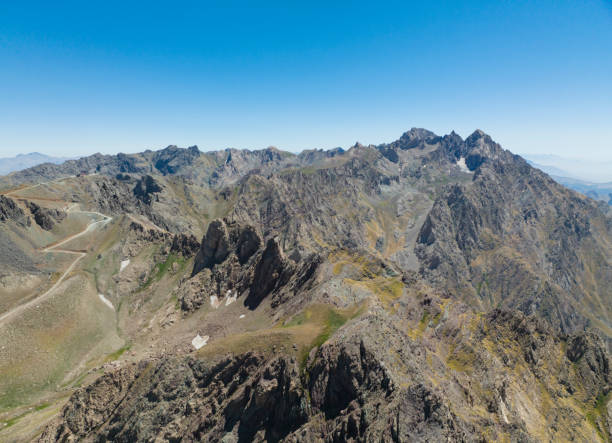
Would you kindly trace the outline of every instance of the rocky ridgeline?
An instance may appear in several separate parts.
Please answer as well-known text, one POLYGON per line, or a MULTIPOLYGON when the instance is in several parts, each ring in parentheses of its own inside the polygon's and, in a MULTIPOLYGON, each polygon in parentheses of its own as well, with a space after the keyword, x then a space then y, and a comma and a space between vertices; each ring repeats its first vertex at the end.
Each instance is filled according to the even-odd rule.
MULTIPOLYGON (((207 362, 189 357, 146 361, 110 371, 90 386, 77 391, 63 409, 61 415, 44 433, 39 441, 110 440, 119 442, 156 440, 215 441, 474 441, 496 440, 509 433, 518 441, 532 441, 535 428, 548 422, 548 436, 578 440, 598 437, 594 430, 585 434, 584 418, 575 410, 547 401, 545 410, 525 410, 533 389, 540 390, 546 385, 547 394, 570 401, 574 397, 593 399, 609 395, 610 361, 601 342, 587 333, 566 337, 557 335, 542 322, 509 312, 495 310, 468 338, 452 320, 442 322, 437 332, 440 338, 452 333, 458 336, 453 354, 447 363, 435 360, 437 375, 433 380, 427 375, 431 368, 426 346, 435 347, 437 339, 428 344, 407 341, 398 334, 390 336, 380 330, 381 316, 372 316, 345 330, 343 339, 329 342, 310 356, 303 369, 294 357, 253 352, 207 362), (456 377, 445 378, 442 367, 455 363, 459 351, 474 353, 456 377), (403 370, 396 367, 387 351, 411 353, 413 358, 404 362, 403 370), (512 375, 518 366, 523 368, 522 380, 517 384, 512 375), (477 345, 485 337, 487 348, 477 345), (373 328, 372 334, 365 334, 364 328, 373 328), (483 414, 475 424, 475 414, 483 414)), ((604 416, 592 417, 602 432, 610 433, 604 410, 604 416)))
POLYGON ((409 393, 419 408, 406 413, 389 415, 389 402, 397 392, 387 372, 363 344, 356 343, 340 346, 328 346, 313 364, 310 381, 301 378, 298 363, 293 358, 264 356, 255 352, 223 360, 209 367, 197 360, 146 362, 108 374, 87 389, 81 390, 63 410, 61 423, 46 430, 40 441, 58 441, 87 438, 95 428, 98 435, 117 442, 153 439, 161 435, 164 440, 219 441, 233 434, 233 441, 311 441, 324 438, 328 441, 341 441, 368 436, 389 439, 399 431, 398 439, 405 436, 408 431, 417 429, 425 411, 429 429, 421 429, 422 433, 440 437, 452 435, 450 429, 439 429, 450 418, 448 410, 423 389, 409 393), (169 412, 177 409, 184 411, 180 419, 174 420, 169 412), (121 402, 111 404, 124 389, 129 393, 121 402), (398 418, 405 419, 402 430, 394 423, 398 418), (109 422, 111 409, 120 412, 109 422), (131 418, 137 409, 139 418, 138 423, 131 418), (110 388, 116 395, 108 395, 110 388))
POLYGON ((183 311, 193 311, 214 296, 221 300, 233 294, 240 296, 245 295, 244 304, 251 309, 256 309, 263 299, 272 294, 273 306, 281 303, 284 299, 301 291, 307 291, 307 282, 312 279, 320 262, 320 257, 312 255, 297 263, 286 257, 276 238, 270 238, 264 246, 261 236, 252 226, 247 226, 215 219, 210 225, 195 259, 192 276, 179 290, 179 298, 183 311))
POLYGON ((197 254, 200 249, 200 244, 197 239, 194 235, 178 234, 173 237, 170 252, 182 255, 184 257, 189 258, 197 254))
POLYGON ((58 179, 62 177, 92 174, 101 174, 115 177, 118 174, 128 173, 144 175, 149 173, 153 170, 162 175, 177 173, 187 166, 192 164, 201 154, 196 146, 185 149, 169 146, 163 150, 155 151, 148 150, 138 154, 126 154, 108 155, 96 154, 74 160, 69 160, 60 164, 46 163, 13 173, 5 178, 5 182, 15 185, 23 183, 34 183, 58 179))

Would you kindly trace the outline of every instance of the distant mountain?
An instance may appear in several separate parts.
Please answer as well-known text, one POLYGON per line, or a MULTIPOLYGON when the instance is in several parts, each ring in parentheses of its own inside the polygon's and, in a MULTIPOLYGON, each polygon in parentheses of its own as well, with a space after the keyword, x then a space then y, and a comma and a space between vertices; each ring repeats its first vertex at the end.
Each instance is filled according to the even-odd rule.
MULTIPOLYGON (((578 178, 570 172, 555 166, 538 163, 532 160, 527 160, 530 165, 550 175, 554 180, 563 185, 582 194, 594 199, 604 201, 612 205, 612 181, 604 183, 589 181, 578 178)), ((549 155, 531 156, 531 158, 537 157, 542 161, 558 161, 560 157, 549 155)))
POLYGON ((534 155, 526 154, 522 156, 533 166, 551 175, 576 179, 593 183, 597 183, 612 182, 612 161, 607 160, 595 159, 568 158, 555 155, 534 155))
POLYGON ((25 154, 19 154, 14 157, 0 158, 0 175, 4 175, 45 163, 61 164, 69 158, 54 157, 36 152, 25 154))
POLYGON ((547 165, 538 163, 530 160, 527 160, 530 165, 552 176, 568 177, 573 175, 567 171, 554 166, 547 165))
POLYGON ((607 202, 612 206, 612 182, 604 183, 594 183, 562 176, 551 175, 552 178, 559 183, 567 187, 583 194, 596 200, 602 200, 607 202))

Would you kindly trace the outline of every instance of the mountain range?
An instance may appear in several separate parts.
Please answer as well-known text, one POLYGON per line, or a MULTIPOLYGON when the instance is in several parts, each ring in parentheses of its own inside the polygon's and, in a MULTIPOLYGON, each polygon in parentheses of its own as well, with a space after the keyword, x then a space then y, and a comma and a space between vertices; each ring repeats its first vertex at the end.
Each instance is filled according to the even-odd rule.
POLYGON ((611 366, 612 328, 612 214, 609 205, 570 190, 478 130, 465 139, 454 133, 442 136, 414 127, 392 143, 292 153, 277 149, 204 151, 173 146, 137 154, 100 155, 36 166, 0 178, 0 427, 1 441, 212 441, 235 442, 260 441, 562 441, 609 442, 612 438, 611 366))
POLYGON ((14 157, 0 158, 0 175, 4 175, 45 163, 61 164, 69 158, 54 157, 36 152, 33 152, 28 154, 19 154, 14 157))
POLYGON ((575 158, 549 154, 526 154, 524 156, 528 161, 548 174, 558 176, 570 178, 592 183, 603 183, 612 182, 612 161, 599 158, 575 158))
POLYGON ((580 161, 565 159, 561 157, 549 155, 542 155, 538 156, 527 156, 528 161, 532 166, 541 170, 548 174, 559 183, 567 187, 596 200, 601 200, 607 202, 612 205, 612 181, 605 182, 597 181, 597 177, 601 180, 610 179, 612 176, 609 172, 612 168, 612 164, 608 164, 599 162, 595 167, 593 162, 580 161), (554 164, 571 168, 572 172, 560 168, 554 164), (544 164, 536 163, 541 160, 544 164), (578 169, 573 168, 578 164, 578 169))

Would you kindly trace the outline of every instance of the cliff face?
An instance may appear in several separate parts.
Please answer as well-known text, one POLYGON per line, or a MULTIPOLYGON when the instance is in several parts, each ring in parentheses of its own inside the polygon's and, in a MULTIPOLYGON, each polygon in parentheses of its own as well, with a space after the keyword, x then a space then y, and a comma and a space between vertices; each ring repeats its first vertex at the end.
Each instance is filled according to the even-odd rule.
POLYGON ((531 167, 521 158, 505 154, 485 136, 475 140, 466 139, 467 151, 461 155, 477 155, 479 164, 471 183, 452 185, 444 189, 436 200, 419 234, 416 251, 421 263, 421 273, 430 281, 461 294, 472 303, 485 309, 500 306, 537 314, 565 332, 581 329, 591 322, 604 322, 609 328, 610 308, 611 249, 602 238, 609 238, 610 232, 606 216, 600 212, 596 203, 560 186, 542 172, 531 167), (593 283, 592 275, 604 277, 593 283))
MULTIPOLYGON (((142 261, 112 276, 118 283, 118 323, 136 349, 134 356, 121 358, 91 385, 78 389, 39 440, 44 441, 485 441, 607 441, 611 440, 610 361, 612 290, 612 222, 597 203, 563 187, 477 130, 465 140, 454 133, 441 137, 422 129, 411 129, 393 143, 290 154, 271 148, 259 151, 230 150, 208 153, 171 147, 162 151, 82 160, 100 175, 81 177, 78 191, 57 183, 55 192, 88 204, 102 212, 138 218, 152 235, 122 248, 142 261), (189 346, 197 332, 201 346, 189 346)), ((11 180, 21 180, 36 172, 25 172, 11 180)), ((54 168, 53 177, 69 170, 54 168)))

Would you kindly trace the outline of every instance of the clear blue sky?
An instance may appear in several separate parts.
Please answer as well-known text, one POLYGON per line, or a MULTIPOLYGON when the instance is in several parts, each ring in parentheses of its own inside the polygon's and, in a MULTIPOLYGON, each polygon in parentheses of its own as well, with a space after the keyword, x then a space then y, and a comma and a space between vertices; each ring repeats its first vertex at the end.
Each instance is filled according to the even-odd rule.
POLYGON ((425 127, 443 135, 453 129, 464 136, 481 127, 506 147, 518 153, 540 152, 584 157, 601 156, 612 159, 612 1, 553 1, 287 2, 187 2, 51 2, 5 1, 0 4, 0 157, 34 150, 55 155, 132 152, 174 144, 185 146, 196 144, 202 149, 278 147, 296 151, 302 148, 348 146, 357 141, 373 144, 393 140, 412 126, 425 127))

